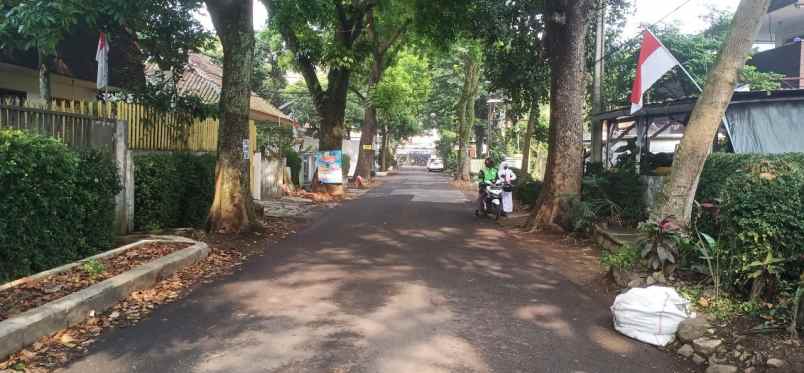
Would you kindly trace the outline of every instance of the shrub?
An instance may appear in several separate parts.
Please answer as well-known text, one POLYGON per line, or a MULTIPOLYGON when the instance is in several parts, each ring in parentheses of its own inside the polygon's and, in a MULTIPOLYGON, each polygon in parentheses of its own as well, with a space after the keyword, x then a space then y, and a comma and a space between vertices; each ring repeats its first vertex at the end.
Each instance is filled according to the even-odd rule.
POLYGON ((643 199, 644 187, 634 167, 628 166, 623 166, 604 171, 598 175, 587 176, 583 180, 582 199, 594 207, 595 213, 601 218, 608 218, 624 225, 635 225, 647 218, 647 210, 643 199))
POLYGON ((298 182, 302 167, 302 160, 300 156, 296 151, 292 149, 287 150, 286 155, 287 165, 291 170, 291 176, 294 183, 298 182))
POLYGON ((624 245, 612 252, 607 250, 602 251, 600 260, 603 265, 609 268, 612 268, 617 270, 626 271, 632 270, 639 262, 640 258, 640 251, 635 247, 628 245, 624 245))
POLYGON ((186 153, 156 153, 135 156, 135 230, 194 226, 199 227, 205 224, 214 193, 215 167, 216 157, 210 154, 198 155, 186 153))
POLYGON ((595 223, 598 219, 598 215, 595 210, 595 207, 588 202, 584 201, 577 197, 573 197, 565 200, 568 210, 567 221, 564 225, 570 225, 566 228, 573 232, 586 234, 591 233, 595 223))
POLYGON ((739 282, 752 282, 752 297, 755 298, 762 293, 765 286, 774 286, 775 280, 788 281, 797 281, 804 266, 800 258, 804 253, 804 174, 797 165, 783 158, 758 161, 735 173, 721 189, 721 237, 726 241, 732 260, 732 274, 736 275, 739 282))
POLYGON ((106 250, 112 246, 114 227, 114 198, 120 189, 116 166, 108 154, 95 151, 80 153, 71 150, 65 145, 54 139, 22 132, 0 130, 0 212, 0 271, 0 282, 38 272, 106 250))
POLYGON ((514 198, 526 205, 533 205, 537 200, 542 187, 542 182, 534 179, 532 175, 524 173, 519 168, 511 168, 517 176, 516 185, 514 192, 514 198))

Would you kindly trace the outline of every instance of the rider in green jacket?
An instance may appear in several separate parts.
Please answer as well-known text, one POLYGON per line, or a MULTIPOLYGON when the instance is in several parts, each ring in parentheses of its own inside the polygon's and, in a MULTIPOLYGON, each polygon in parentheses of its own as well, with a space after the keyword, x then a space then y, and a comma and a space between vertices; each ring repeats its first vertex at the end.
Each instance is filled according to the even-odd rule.
POLYGON ((479 172, 478 177, 480 185, 479 186, 478 209, 476 213, 482 212, 484 209, 484 200, 486 196, 486 186, 493 183, 497 181, 498 175, 498 169, 495 167, 494 162, 491 158, 487 158, 484 162, 484 168, 479 172))

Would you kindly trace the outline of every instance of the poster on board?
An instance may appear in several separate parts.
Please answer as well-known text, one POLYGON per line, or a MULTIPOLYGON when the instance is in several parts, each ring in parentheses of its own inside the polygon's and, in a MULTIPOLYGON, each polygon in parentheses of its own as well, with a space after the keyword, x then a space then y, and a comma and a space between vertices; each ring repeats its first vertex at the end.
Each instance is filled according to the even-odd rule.
POLYGON ((342 153, 340 150, 334 150, 332 151, 319 151, 316 156, 316 166, 317 166, 319 182, 323 184, 343 184, 342 153))

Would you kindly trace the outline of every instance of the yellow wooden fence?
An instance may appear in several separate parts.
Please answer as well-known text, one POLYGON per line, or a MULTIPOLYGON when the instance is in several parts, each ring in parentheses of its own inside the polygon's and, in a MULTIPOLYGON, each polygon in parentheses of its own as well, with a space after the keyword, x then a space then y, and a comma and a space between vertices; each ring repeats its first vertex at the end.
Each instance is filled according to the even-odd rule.
MULTIPOLYGON (((191 126, 180 125, 176 114, 162 112, 139 104, 120 102, 82 101, 54 100, 49 110, 58 112, 79 114, 102 118, 122 120, 128 122, 128 147, 132 150, 172 151, 217 152, 219 123, 218 118, 196 119, 191 126)), ((250 121, 249 130, 249 141, 251 150, 256 149, 256 129, 254 121, 250 121)), ((42 108, 42 104, 34 102, 25 102, 22 107, 35 108, 42 108)))

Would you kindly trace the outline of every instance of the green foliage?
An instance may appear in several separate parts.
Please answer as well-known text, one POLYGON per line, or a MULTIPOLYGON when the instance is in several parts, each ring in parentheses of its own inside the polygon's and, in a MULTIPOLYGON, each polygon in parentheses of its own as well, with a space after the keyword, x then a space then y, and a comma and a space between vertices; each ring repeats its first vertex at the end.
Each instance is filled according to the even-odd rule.
POLYGON ((597 213, 598 208, 594 205, 577 197, 566 199, 568 210, 567 218, 570 231, 579 233, 588 234, 592 232, 595 223, 599 217, 597 213))
POLYGON ((603 265, 609 268, 613 268, 618 270, 627 271, 631 270, 639 263, 640 257, 640 252, 638 248, 628 245, 624 245, 613 251, 605 250, 602 252, 600 260, 603 265))
POLYGON ((804 253, 804 176, 800 169, 783 160, 766 160, 752 164, 734 175, 726 183, 722 190, 721 217, 721 235, 728 244, 733 262, 733 268, 739 280, 772 279, 782 281, 797 281, 799 275, 804 268, 804 261, 800 260, 804 253))
POLYGON ((644 187, 634 167, 627 164, 608 170, 599 170, 600 173, 584 177, 582 191, 582 199, 594 206, 599 217, 609 219, 616 223, 624 225, 636 225, 647 217, 645 204, 643 199, 644 187))
POLYGON ((114 198, 120 189, 116 166, 108 154, 92 151, 77 153, 55 139, 14 131, 2 130, 0 134, 0 212, 0 272, 0 282, 38 272, 109 249, 112 245, 114 228, 114 198))
POLYGON ((189 52, 197 50, 209 41, 210 36, 193 15, 201 6, 202 0, 148 0, 140 1, 118 0, 64 0, 48 1, 6 0, 0 7, 0 47, 23 50, 38 49, 46 55, 54 55, 58 45, 79 27, 88 27, 94 30, 110 33, 113 39, 118 34, 123 39, 129 39, 132 33, 136 33, 137 44, 146 58, 164 70, 181 71, 186 64, 189 52))
POLYGON ((659 221, 647 221, 639 224, 639 230, 648 237, 639 242, 640 254, 650 269, 655 270, 661 270, 668 274, 672 273, 676 268, 680 254, 680 248, 684 243, 685 236, 678 226, 674 223, 672 218, 665 218, 659 221))
POLYGON ((288 152, 292 150, 294 138, 293 128, 289 125, 281 125, 276 123, 264 122, 260 122, 256 124, 257 136, 257 146, 264 152, 268 152, 271 156, 278 157, 285 157, 288 152))
POLYGON ((287 167, 290 167, 291 171, 291 176, 294 183, 297 183, 302 169, 302 159, 298 152, 291 148, 285 153, 287 167))
POLYGON ((429 71, 428 60, 410 51, 404 50, 399 52, 394 64, 385 73, 383 78, 370 95, 370 99, 378 110, 378 118, 381 126, 386 127, 393 139, 397 140, 404 139, 419 132, 420 128, 420 119, 431 84, 432 79, 429 71))
POLYGON ((99 276, 105 271, 105 268, 102 262, 101 262, 96 259, 89 259, 91 260, 84 261, 81 266, 82 270, 88 274, 92 280, 96 279, 99 276))
POLYGON ((532 175, 522 173, 520 169, 512 168, 516 175, 517 175, 516 186, 514 190, 514 198, 523 203, 528 205, 533 206, 538 198, 540 192, 542 188, 543 183, 534 179, 532 175))
MULTIPOLYGON (((704 18, 710 28, 697 34, 684 34, 676 25, 660 24, 652 27, 652 31, 673 54, 687 69, 699 85, 703 86, 710 68, 714 66, 718 52, 726 37, 732 17, 732 13, 714 10, 704 18)), ((615 107, 627 106, 636 67, 635 61, 638 55, 641 43, 641 36, 619 44, 606 61, 606 74, 604 78, 604 101, 615 107)), ((696 87, 683 75, 677 72, 665 76, 650 90, 651 102, 655 102, 700 94, 696 87)), ((757 72, 755 68, 749 66, 743 71, 739 84, 749 84, 752 90, 762 90, 778 88, 780 83, 778 74, 757 72)))
POLYGON ((200 227, 205 224, 214 193, 215 164, 217 160, 213 154, 196 155, 188 153, 159 153, 135 156, 135 210, 134 223, 137 230, 148 229, 184 227, 200 227))

